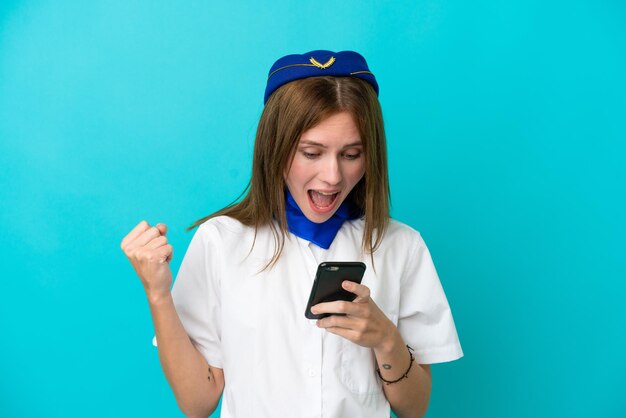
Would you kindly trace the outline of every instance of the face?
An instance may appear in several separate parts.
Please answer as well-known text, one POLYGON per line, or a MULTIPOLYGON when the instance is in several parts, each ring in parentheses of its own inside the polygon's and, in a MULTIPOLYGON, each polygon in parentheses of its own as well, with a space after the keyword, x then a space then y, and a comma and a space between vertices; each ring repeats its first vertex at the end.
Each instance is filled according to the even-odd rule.
POLYGON ((294 199, 306 217, 313 222, 322 223, 331 217, 365 173, 365 159, 362 143, 358 129, 350 113, 346 112, 341 112, 330 117, 303 133, 296 148, 289 170, 285 176, 285 182, 294 199))

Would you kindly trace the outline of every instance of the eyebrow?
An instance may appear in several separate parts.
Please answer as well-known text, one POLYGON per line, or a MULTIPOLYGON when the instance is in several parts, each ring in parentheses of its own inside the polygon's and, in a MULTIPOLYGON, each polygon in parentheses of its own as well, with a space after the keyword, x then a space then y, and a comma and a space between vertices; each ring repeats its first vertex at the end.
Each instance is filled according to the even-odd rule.
MULTIPOLYGON (((301 140, 298 145, 308 145, 315 146, 323 148, 327 148, 327 146, 317 142, 309 140, 301 140)), ((345 145, 342 149, 349 148, 359 146, 363 146, 362 141, 359 140, 359 141, 345 145)))

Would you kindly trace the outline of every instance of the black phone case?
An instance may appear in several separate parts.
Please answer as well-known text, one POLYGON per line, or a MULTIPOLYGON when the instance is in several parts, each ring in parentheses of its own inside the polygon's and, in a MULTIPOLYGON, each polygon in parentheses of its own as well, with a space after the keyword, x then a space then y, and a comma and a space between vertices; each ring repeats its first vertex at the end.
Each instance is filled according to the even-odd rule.
POLYGON ((309 319, 319 319, 332 315, 327 313, 323 314, 314 314, 310 312, 311 307, 319 303, 339 300, 352 301, 357 297, 353 293, 349 292, 342 288, 341 283, 345 280, 349 280, 357 283, 361 283, 366 267, 364 263, 360 262, 324 262, 319 264, 305 312, 305 317, 309 319))

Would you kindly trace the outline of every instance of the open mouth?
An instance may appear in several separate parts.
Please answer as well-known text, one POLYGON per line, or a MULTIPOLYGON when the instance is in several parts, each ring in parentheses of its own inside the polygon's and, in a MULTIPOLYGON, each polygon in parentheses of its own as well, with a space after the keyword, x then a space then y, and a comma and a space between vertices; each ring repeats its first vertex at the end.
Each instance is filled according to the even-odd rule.
POLYGON ((336 200, 339 195, 339 192, 328 193, 314 190, 308 190, 308 194, 311 202, 314 207, 319 210, 326 210, 332 207, 336 200))

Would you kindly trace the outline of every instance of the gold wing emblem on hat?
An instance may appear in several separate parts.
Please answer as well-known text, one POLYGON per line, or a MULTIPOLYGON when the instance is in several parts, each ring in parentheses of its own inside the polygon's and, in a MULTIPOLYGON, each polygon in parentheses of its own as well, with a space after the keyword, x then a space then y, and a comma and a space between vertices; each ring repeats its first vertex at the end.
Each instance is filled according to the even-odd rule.
POLYGON ((322 64, 315 59, 316 58, 311 57, 309 61, 316 67, 322 69, 326 69, 330 67, 336 61, 335 57, 331 56, 329 60, 323 64, 322 64))

